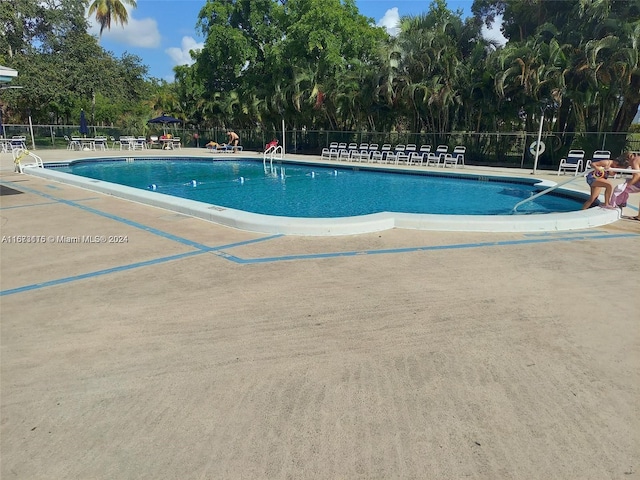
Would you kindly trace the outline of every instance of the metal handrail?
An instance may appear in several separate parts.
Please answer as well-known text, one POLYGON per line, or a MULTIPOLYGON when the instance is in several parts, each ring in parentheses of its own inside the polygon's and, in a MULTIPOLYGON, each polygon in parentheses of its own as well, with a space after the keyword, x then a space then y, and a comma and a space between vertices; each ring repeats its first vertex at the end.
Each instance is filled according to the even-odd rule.
POLYGON ((16 172, 23 173, 23 166, 21 162, 23 157, 28 156, 34 158, 35 162, 35 166, 40 168, 44 168, 43 162, 41 158, 37 155, 24 148, 17 148, 12 151, 14 161, 16 168, 16 172))
POLYGON ((274 157, 281 159, 283 159, 283 150, 282 146, 278 145, 276 146, 272 146, 267 149, 263 154, 263 164, 266 168, 266 164, 267 154, 269 154, 270 160, 270 166, 272 169, 273 165, 273 161, 274 157))
POLYGON ((552 186, 540 192, 517 203, 513 208, 511 213, 516 213, 518 207, 539 197, 549 192, 567 184, 578 179, 588 176, 587 175, 594 170, 592 169, 583 174, 582 176, 575 176, 566 181, 552 186))
MULTIPOLYGON (((590 173, 596 169, 590 169, 581 176, 575 176, 568 180, 562 183, 554 185, 532 196, 517 203, 513 208, 511 213, 515 213, 518 207, 543 195, 549 192, 567 184, 577 179, 586 177, 590 173)), ((618 173, 640 173, 640 170, 626 169, 614 168, 610 168, 606 170, 608 171, 618 173)))

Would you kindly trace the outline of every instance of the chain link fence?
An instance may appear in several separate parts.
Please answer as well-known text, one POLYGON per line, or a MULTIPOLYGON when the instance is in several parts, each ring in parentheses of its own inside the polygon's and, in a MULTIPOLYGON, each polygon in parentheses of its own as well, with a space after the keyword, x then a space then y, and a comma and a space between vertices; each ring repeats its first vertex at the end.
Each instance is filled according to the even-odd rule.
MULTIPOLYGON (((332 142, 351 143, 371 143, 396 145, 401 144, 431 145, 434 151, 438 145, 448 145, 451 150, 459 144, 467 147, 465 162, 470 165, 509 167, 532 169, 535 159, 531 151, 531 144, 537 140, 537 132, 484 133, 456 132, 445 134, 390 132, 356 132, 334 131, 286 130, 284 141, 282 131, 255 129, 251 130, 236 130, 245 150, 261 151, 267 143, 276 138, 288 153, 317 155, 332 142)), ((545 152, 539 157, 537 168, 555 170, 571 148, 584 150, 588 159, 595 150, 610 150, 615 157, 623 151, 640 151, 640 133, 595 132, 577 133, 566 132, 562 134, 543 133, 541 139, 545 146, 545 152)), ((26 135, 28 148, 67 148, 67 138, 80 136, 79 125, 4 125, 5 138, 26 135)), ((197 130, 193 128, 172 125, 165 128, 176 137, 180 137, 184 146, 202 148, 210 141, 225 143, 228 138, 224 129, 197 130)), ((132 132, 110 127, 90 126, 90 135, 117 139, 123 135, 144 136, 163 134, 163 127, 146 127, 144 132, 132 132)))

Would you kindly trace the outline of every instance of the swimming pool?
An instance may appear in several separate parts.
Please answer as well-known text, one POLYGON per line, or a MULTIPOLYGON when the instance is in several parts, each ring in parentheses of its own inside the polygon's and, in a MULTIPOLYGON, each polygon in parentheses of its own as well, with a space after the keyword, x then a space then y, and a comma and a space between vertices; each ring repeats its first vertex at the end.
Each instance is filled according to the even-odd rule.
POLYGON ((502 177, 427 172, 414 170, 409 174, 400 174, 388 168, 373 168, 306 165, 284 162, 271 168, 260 160, 165 159, 136 158, 132 159, 88 159, 40 172, 30 169, 30 173, 188 214, 233 227, 260 232, 311 235, 329 235, 371 232, 397 227, 428 230, 483 231, 532 231, 586 228, 616 221, 601 212, 578 212, 584 194, 566 191, 559 195, 545 195, 538 201, 526 203, 519 211, 530 215, 510 215, 511 210, 516 203, 549 185, 532 178, 502 177), (174 198, 173 195, 184 195, 187 199, 174 198), (88 175, 82 179, 77 174, 88 175))
MULTIPOLYGON (((219 206, 267 215, 312 218, 333 218, 364 215, 383 212, 459 215, 509 215, 516 203, 538 192, 534 180, 519 180, 473 175, 404 174, 396 172, 346 169, 294 164, 270 166, 257 161, 235 159, 214 161, 188 160, 137 160, 130 162, 77 162, 58 170, 76 175, 132 187, 144 189, 219 206)), ((583 202, 565 194, 557 195, 553 193, 524 204, 520 213, 540 213, 563 212, 579 210, 583 202)))

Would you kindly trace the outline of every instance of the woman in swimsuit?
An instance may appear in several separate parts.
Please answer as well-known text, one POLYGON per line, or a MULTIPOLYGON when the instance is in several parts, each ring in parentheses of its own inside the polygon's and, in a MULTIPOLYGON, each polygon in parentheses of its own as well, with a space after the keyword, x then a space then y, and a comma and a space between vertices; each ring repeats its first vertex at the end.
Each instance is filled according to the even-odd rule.
MULTIPOLYGON (((622 207, 626 206, 629 195, 635 193, 640 193, 640 154, 630 152, 626 152, 622 154, 621 158, 628 163, 629 168, 633 170, 632 176, 625 181, 625 183, 618 185, 614 190, 610 201, 612 205, 622 207)), ((635 217, 629 217, 634 220, 640 220, 640 215, 636 215, 635 217)))
POLYGON ((609 168, 627 168, 628 162, 624 157, 620 157, 615 160, 610 159, 597 161, 592 163, 591 166, 593 169, 586 177, 586 181, 590 188, 591 196, 583 205, 582 209, 586 209, 593 205, 599 195, 601 189, 605 188, 605 206, 610 203, 614 185, 608 181, 609 173, 609 168))

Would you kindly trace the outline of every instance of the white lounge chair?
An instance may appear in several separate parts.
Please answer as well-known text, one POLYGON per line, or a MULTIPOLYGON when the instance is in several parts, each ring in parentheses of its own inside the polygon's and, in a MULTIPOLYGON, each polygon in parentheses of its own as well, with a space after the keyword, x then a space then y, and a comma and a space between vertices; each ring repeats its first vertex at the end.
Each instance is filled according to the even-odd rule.
POLYGON ((354 142, 350 143, 347 148, 347 153, 346 160, 353 160, 353 156, 358 153, 358 144, 354 142))
POLYGON ((348 148, 349 152, 349 156, 348 160, 351 161, 355 161, 359 156, 359 148, 357 142, 353 142, 349 144, 348 148))
MULTIPOLYGON (((75 138, 70 139, 69 137, 65 135, 64 138, 68 143, 67 148, 67 150, 81 150, 81 146, 79 140, 75 138)), ((11 144, 9 141, 9 146, 11 146, 11 144)))
POLYGON ((338 146, 336 151, 332 153, 331 157, 335 157, 335 158, 337 161, 340 157, 340 152, 344 150, 347 150, 347 143, 343 142, 339 142, 338 146))
POLYGON ((391 144, 383 144, 381 148, 370 151, 369 160, 373 163, 382 163, 383 160, 386 154, 391 148, 391 144))
POLYGON ((434 152, 429 153, 427 157, 427 161, 426 165, 428 166, 432 165, 433 166, 439 166, 440 162, 443 161, 445 156, 448 152, 448 145, 439 145, 434 152))
POLYGON ((94 149, 99 149, 103 151, 104 151, 108 150, 107 138, 105 137, 95 137, 94 142, 94 149))
POLYGON ((347 147, 347 144, 340 144, 344 146, 340 148, 339 147, 338 159, 341 160, 349 160, 351 155, 351 145, 356 145, 354 144, 349 144, 347 147))
POLYGON ((408 158, 409 158, 408 154, 406 152, 406 145, 404 144, 398 144, 395 148, 395 164, 397 165, 401 162, 408 162, 408 158))
POLYGON ((160 142, 159 143, 159 138, 156 134, 155 136, 150 136, 150 138, 147 146, 151 149, 152 148, 155 146, 157 146, 160 148, 162 148, 162 146, 160 142))
POLYGON ((335 155, 337 159, 338 149, 338 142, 331 142, 329 146, 322 149, 321 155, 321 159, 326 159, 331 160, 334 155, 335 155))
POLYGON ((146 138, 144 137, 138 137, 133 141, 133 145, 132 149, 135 150, 139 149, 142 150, 146 149, 146 138))
POLYGON ((132 150, 135 142, 135 137, 129 136, 121 136, 118 141, 119 145, 119 149, 121 150, 124 148, 132 150))
POLYGON ((420 149, 416 152, 411 152, 409 159, 409 164, 413 164, 413 162, 418 163, 421 165, 426 161, 428 155, 431 151, 431 145, 421 145, 420 149))
POLYGON ((584 150, 570 150, 566 158, 561 159, 559 166, 557 175, 559 176, 561 172, 569 172, 573 171, 575 176, 581 171, 585 154, 584 150))
POLYGON ((406 154, 406 158, 404 161, 409 165, 411 164, 411 160, 413 155, 417 153, 417 145, 415 144, 407 144, 404 153, 405 156, 406 154))
POLYGON ((17 136, 13 136, 10 141, 12 150, 15 150, 20 148, 26 150, 26 136, 18 135, 17 136))
POLYGON ((379 144, 375 143, 370 143, 369 146, 366 159, 367 161, 371 161, 373 156, 375 152, 377 152, 379 148, 379 144))
POLYGON ((443 161, 443 168, 449 165, 456 167, 460 162, 464 167, 464 158, 466 151, 466 146, 455 146, 453 153, 449 154, 445 154, 443 161))
POLYGON ((398 145, 393 149, 390 149, 387 153, 386 151, 385 159, 385 163, 392 163, 397 164, 398 162, 398 146, 403 150, 404 150, 404 145, 398 145))
POLYGON ((239 145, 233 146, 235 145, 226 144, 220 147, 220 151, 223 153, 234 153, 243 151, 243 146, 239 145))
POLYGON ((586 160, 585 165, 585 171, 590 169, 591 167, 591 163, 594 162, 602 160, 607 160, 611 158, 611 152, 607 150, 598 150, 593 153, 593 154, 591 159, 586 160))
MULTIPOLYGON (((386 164, 388 155, 392 150, 392 145, 387 143, 383 144, 379 151, 379 156, 380 155, 379 160, 382 164, 383 160, 386 164)), ((376 158, 377 156, 378 154, 376 154, 376 158)))

